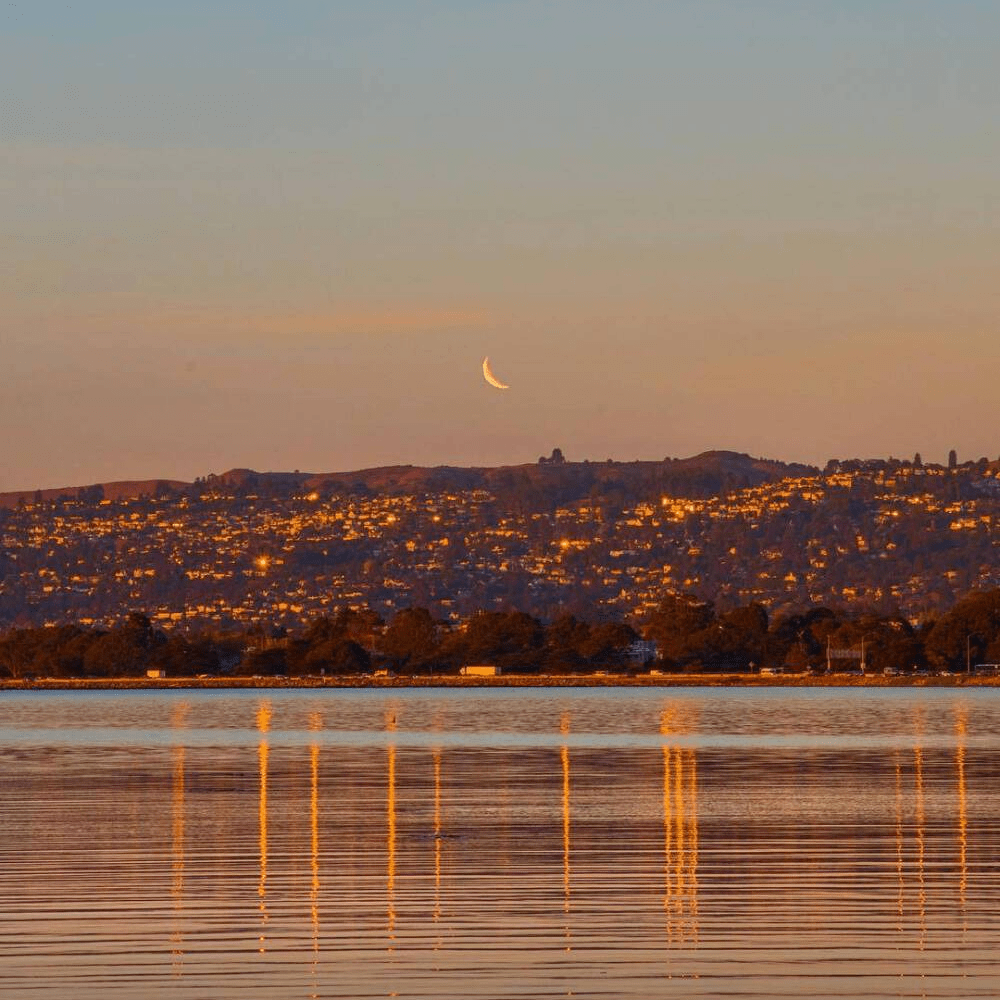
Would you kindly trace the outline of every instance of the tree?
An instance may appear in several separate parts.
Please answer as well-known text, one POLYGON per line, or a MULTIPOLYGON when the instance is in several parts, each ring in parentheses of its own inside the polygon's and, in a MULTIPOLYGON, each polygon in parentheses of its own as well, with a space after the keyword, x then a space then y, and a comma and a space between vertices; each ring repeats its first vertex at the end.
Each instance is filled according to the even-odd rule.
POLYGON ((577 672, 585 665, 585 658, 580 649, 589 639, 591 631, 590 626, 570 613, 559 617, 548 626, 545 631, 544 646, 542 659, 546 672, 555 673, 577 672))
POLYGON ((486 663, 511 669, 537 669, 542 661, 545 641, 545 630, 538 620, 523 612, 512 611, 508 612, 479 612, 469 619, 463 632, 456 633, 447 648, 453 663, 486 663))
POLYGON ((715 619, 714 604, 710 601, 704 601, 692 594, 670 594, 663 598, 658 607, 648 618, 644 627, 645 638, 657 641, 661 658, 679 665, 694 660, 696 643, 692 643, 693 637, 711 625, 715 619))
POLYGON ((156 652, 167 640, 163 633, 153 629, 150 619, 144 614, 133 612, 128 615, 125 622, 101 637, 87 648, 83 661, 84 674, 95 676, 122 676, 146 669, 153 660, 156 652))
POLYGON ((39 675, 56 677, 81 676, 84 671, 84 657, 89 646, 98 640, 105 633, 71 625, 13 630, 0 639, 0 676, 16 678, 32 675, 39 675))
POLYGON ((962 599, 950 610, 938 619, 928 633, 925 643, 928 658, 935 666, 957 670, 964 669, 968 660, 970 665, 983 660, 988 649, 1000 639, 1000 589, 990 591, 973 593, 962 599))
POLYGON ((768 649, 768 630, 769 620, 766 608, 758 602, 738 607, 722 616, 714 627, 707 628, 709 657, 702 657, 708 662, 714 662, 719 668, 741 672, 748 670, 751 663, 759 664, 765 659, 768 649))
POLYGON ((305 656, 304 663, 310 674, 322 671, 336 675, 352 675, 367 672, 371 666, 371 657, 363 647, 353 640, 343 638, 329 640, 313 646, 305 656))
POLYGON ((287 650, 279 645, 267 648, 251 650, 243 659, 241 672, 245 675, 259 675, 270 676, 287 674, 288 668, 287 650))
POLYGON ((795 613, 778 618, 773 622, 767 637, 768 649, 765 659, 778 665, 788 664, 797 668, 810 667, 817 670, 826 666, 826 639, 839 625, 839 619, 835 612, 825 606, 812 608, 805 613, 795 613))
POLYGON ((343 605, 336 611, 336 621, 343 629, 346 636, 359 645, 367 649, 372 649, 384 626, 384 622, 380 615, 370 608, 354 609, 343 605))
POLYGON ((619 622, 605 622, 591 628, 589 636, 580 644, 579 651, 593 667, 621 667, 627 662, 629 646, 637 639, 637 634, 629 625, 619 622))
POLYGON ((403 608, 394 616, 378 643, 380 652, 399 669, 419 670, 428 668, 438 652, 439 646, 439 628, 427 608, 403 608))
POLYGON ((346 634, 346 629, 342 623, 329 616, 320 616, 310 622, 303 635, 303 639, 311 648, 323 643, 335 642, 344 638, 346 634))
POLYGON ((201 637, 192 640, 182 635, 172 635, 152 653, 149 665, 163 669, 170 675, 195 675, 203 673, 216 674, 220 666, 219 655, 208 639, 201 637))
POLYGON ((851 649, 859 654, 864 651, 865 670, 874 674, 890 669, 905 673, 923 662, 922 644, 908 621, 899 614, 880 616, 872 614, 864 614, 842 622, 829 636, 830 646, 840 649, 851 649))

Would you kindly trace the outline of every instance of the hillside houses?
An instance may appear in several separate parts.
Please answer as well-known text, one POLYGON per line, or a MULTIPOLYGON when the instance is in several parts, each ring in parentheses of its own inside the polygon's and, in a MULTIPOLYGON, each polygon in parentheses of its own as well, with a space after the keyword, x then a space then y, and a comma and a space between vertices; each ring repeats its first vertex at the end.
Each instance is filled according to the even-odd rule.
POLYGON ((369 606, 383 614, 411 605, 426 606, 443 618, 459 618, 479 608, 519 607, 549 619, 565 611, 620 617, 635 616, 656 605, 665 593, 691 591, 726 605, 759 601, 772 610, 804 602, 901 608, 913 617, 928 614, 968 590, 1000 584, 1000 499, 995 466, 976 463, 950 470, 874 463, 869 468, 842 463, 823 472, 785 476, 711 496, 676 496, 646 487, 604 493, 592 486, 584 497, 553 503, 544 495, 505 496, 483 489, 365 495, 327 488, 254 493, 214 480, 198 489, 137 498, 99 499, 93 495, 34 500, 0 511, 0 624, 103 623, 139 607, 160 624, 285 622, 293 625, 338 606, 369 606))

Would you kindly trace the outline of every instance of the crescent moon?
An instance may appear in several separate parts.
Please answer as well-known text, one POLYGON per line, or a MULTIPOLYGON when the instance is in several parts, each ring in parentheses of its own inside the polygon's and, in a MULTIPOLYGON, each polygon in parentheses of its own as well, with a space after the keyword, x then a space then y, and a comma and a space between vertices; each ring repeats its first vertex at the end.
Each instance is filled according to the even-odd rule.
POLYGON ((482 365, 483 375, 487 383, 496 388, 501 390, 510 389, 509 385, 503 383, 497 379, 491 370, 488 357, 485 357, 482 365))

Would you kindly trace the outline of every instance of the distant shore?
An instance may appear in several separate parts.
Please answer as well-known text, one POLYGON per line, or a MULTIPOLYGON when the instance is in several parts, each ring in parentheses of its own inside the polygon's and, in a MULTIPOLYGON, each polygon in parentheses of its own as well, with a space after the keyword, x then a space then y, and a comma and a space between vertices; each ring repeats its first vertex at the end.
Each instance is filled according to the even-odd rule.
POLYGON ((606 688, 629 687, 653 688, 696 687, 866 687, 873 688, 930 687, 989 688, 1000 687, 1000 677, 957 675, 894 676, 810 675, 806 674, 769 676, 742 674, 663 674, 634 676, 618 675, 511 675, 495 677, 462 677, 450 675, 403 677, 340 676, 336 677, 235 677, 215 678, 187 677, 157 678, 135 677, 109 678, 40 678, 32 680, 0 680, 0 691, 91 690, 127 690, 328 689, 471 688, 606 688))

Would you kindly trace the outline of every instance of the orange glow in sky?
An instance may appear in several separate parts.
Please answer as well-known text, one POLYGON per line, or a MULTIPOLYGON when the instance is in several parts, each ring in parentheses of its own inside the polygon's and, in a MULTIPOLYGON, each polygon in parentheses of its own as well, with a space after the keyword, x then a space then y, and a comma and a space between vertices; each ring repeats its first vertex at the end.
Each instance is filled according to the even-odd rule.
POLYGON ((656 459, 716 448, 813 463, 849 456, 997 457, 995 426, 1000 137, 995 125, 1000 89, 993 42, 1000 34, 1000 6, 980 0, 960 4, 866 4, 725 0, 702 4, 603 3, 502 5, 426 3, 253 5, 180 1, 163 9, 98 0, 78 11, 15 4, 0 41, 5 113, 0 138, 0 261, 0 415, 6 436, 0 491, 138 478, 191 478, 236 467, 327 472, 395 463, 489 465, 532 461, 559 445, 569 459, 656 459), (490 392, 479 371, 486 355, 517 392, 490 392))

